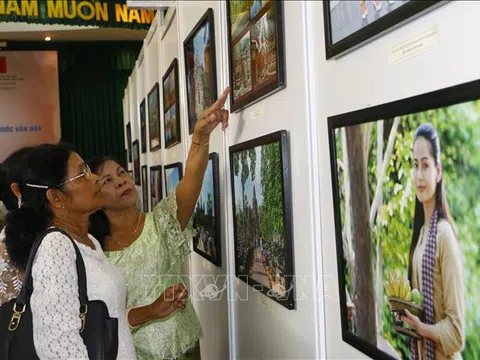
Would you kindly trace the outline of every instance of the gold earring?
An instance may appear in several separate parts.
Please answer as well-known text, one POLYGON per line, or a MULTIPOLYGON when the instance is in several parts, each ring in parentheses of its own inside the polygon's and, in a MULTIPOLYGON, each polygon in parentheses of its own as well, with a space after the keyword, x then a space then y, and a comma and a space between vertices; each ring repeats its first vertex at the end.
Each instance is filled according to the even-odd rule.
POLYGON ((65 209, 65 205, 66 204, 62 203, 62 209, 65 209))

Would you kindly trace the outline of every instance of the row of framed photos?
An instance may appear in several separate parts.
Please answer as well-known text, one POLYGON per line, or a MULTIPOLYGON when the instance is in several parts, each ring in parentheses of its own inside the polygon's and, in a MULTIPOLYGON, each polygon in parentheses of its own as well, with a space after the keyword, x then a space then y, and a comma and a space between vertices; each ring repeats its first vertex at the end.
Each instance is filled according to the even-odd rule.
MULTIPOLYGON (((236 112, 264 98, 285 87, 285 59, 283 1, 263 0, 253 1, 228 1, 227 8, 228 32, 228 45, 231 92, 231 111, 236 112)), ((340 56, 374 39, 384 33, 444 3, 444 1, 373 0, 348 1, 342 0, 325 0, 324 5, 325 43, 327 59, 340 56)), ((189 134, 193 132, 196 120, 204 110, 210 106, 217 97, 216 60, 214 14, 210 7, 201 18, 184 41, 183 46, 184 50, 189 134)), ((179 64, 175 57, 162 78, 164 120, 163 135, 164 148, 169 148, 181 142, 179 84, 179 64)), ((142 153, 147 152, 147 143, 150 152, 162 148, 160 117, 159 85, 157 82, 139 105, 141 149, 142 153), (147 140, 147 107, 148 113, 149 139, 147 140)), ((129 161, 131 161, 131 128, 129 123, 126 130, 129 147, 129 161)))
MULTIPOLYGON (((234 214, 235 252, 236 275, 256 289, 289 309, 294 309, 294 283, 291 194, 288 135, 286 131, 279 131, 230 147, 231 183, 234 214)), ((193 247, 196 252, 216 265, 221 267, 221 228, 219 162, 219 157, 217 153, 210 154, 201 192, 193 216, 193 224, 195 231, 193 247)), ((140 166, 138 139, 133 144, 133 175, 136 185, 142 186, 143 211, 151 211, 162 198, 162 165, 151 166, 149 179, 147 165, 140 166)), ((182 178, 183 174, 182 162, 163 166, 163 175, 166 197, 173 191, 182 178)))
MULTIPOLYGON (((231 111, 237 111, 284 87, 285 81, 283 39, 283 17, 281 1, 262 1, 260 5, 251 7, 249 1, 232 1, 229 6, 230 32, 229 58, 231 71, 230 78, 232 91, 231 96, 231 111)), ((217 70, 216 61, 214 16, 213 9, 209 8, 200 19, 183 43, 185 64, 185 73, 187 92, 188 123, 189 133, 193 133, 195 123, 203 111, 213 103, 218 95, 216 74, 217 70)), ((139 105, 141 153, 157 151, 163 147, 167 149, 181 142, 181 132, 180 125, 181 107, 179 95, 179 62, 175 57, 162 78, 163 108, 163 137, 160 122, 160 104, 159 83, 155 84, 139 105), (149 137, 147 141, 147 125, 149 129, 149 137)), ((128 150, 128 160, 132 161, 132 126, 129 122, 126 126, 128 150)))

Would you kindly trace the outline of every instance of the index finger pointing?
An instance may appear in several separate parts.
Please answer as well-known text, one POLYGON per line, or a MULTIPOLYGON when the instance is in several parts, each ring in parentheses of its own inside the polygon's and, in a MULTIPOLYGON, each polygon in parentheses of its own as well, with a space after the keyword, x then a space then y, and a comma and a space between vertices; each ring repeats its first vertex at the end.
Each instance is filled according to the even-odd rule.
POLYGON ((218 110, 222 108, 224 106, 229 93, 230 93, 230 87, 227 87, 219 97, 216 102, 212 105, 211 109, 214 110, 218 110))

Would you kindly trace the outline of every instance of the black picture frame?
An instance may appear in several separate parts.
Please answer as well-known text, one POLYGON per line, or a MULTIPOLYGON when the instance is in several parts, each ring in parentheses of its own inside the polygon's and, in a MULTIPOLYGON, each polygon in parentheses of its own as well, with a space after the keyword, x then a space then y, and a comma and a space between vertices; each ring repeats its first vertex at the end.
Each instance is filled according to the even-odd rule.
POLYGON ((156 205, 163 199, 163 189, 162 182, 163 184, 162 178, 163 174, 161 165, 160 165, 150 167, 150 209, 153 210, 156 205))
POLYGON ((230 147, 231 180, 234 230, 235 258, 235 275, 254 288, 290 310, 295 308, 295 297, 292 208, 289 150, 288 131, 282 130, 264 136, 235 145, 230 147), (273 246, 271 241, 265 244, 267 235, 260 230, 262 225, 260 214, 266 212, 279 221, 277 213, 281 212, 282 229, 276 236, 284 237, 282 242, 283 247, 280 251, 273 246), (261 284, 261 280, 269 283, 276 279, 277 286, 284 290, 284 294, 277 293, 271 285, 261 284), (237 203, 237 197, 241 199, 251 198, 246 212, 244 203, 237 203), (248 164, 247 175, 242 185, 243 164, 248 164), (255 165, 260 154, 260 166, 253 165, 252 157, 255 153, 255 165), (263 156, 268 156, 266 164, 264 174, 262 164, 263 156), (281 198, 281 204, 272 203, 273 199, 281 198), (280 185, 279 189, 266 185, 268 184, 280 185), (264 198, 269 198, 268 204, 263 205, 264 198), (251 172, 252 168, 256 170, 254 179, 251 172), (244 186, 250 178, 248 187, 244 186), (242 211, 244 218, 239 218, 242 211), (244 188, 251 189, 246 193, 244 188), (263 182, 263 174, 267 176, 263 182), (237 187, 240 193, 236 192, 237 187))
POLYGON ((218 153, 210 153, 209 159, 203 182, 202 189, 193 214, 193 226, 196 232, 193 242, 193 248, 195 252, 219 267, 221 266, 221 229, 219 183, 219 158, 218 153), (214 236, 214 240, 210 238, 210 234, 214 236), (209 224, 213 221, 214 224, 209 224))
POLYGON ((144 99, 143 99, 139 106, 140 127, 141 135, 141 152, 146 154, 147 150, 147 144, 146 125, 147 127, 146 120, 146 107, 145 109, 146 104, 146 100, 144 99))
MULTIPOLYGON (((396 8, 379 18, 344 37, 334 42, 334 31, 332 27, 331 3, 336 4, 334 9, 338 10, 337 6, 346 7, 350 7, 354 6, 358 7, 358 17, 361 18, 362 14, 360 10, 360 2, 348 1, 338 1, 325 0, 323 3, 326 55, 327 59, 339 57, 362 46, 387 33, 425 13, 446 2, 441 0, 402 1, 398 1, 392 5, 382 2, 382 7, 385 6, 389 8, 394 7, 396 8)), ((350 24, 354 24, 350 16, 343 16, 350 24)), ((372 8, 371 12, 376 12, 372 8)))
POLYGON ((215 30, 214 25, 214 13, 212 8, 209 8, 197 23, 185 40, 183 44, 184 50, 187 99, 189 134, 193 133, 194 126, 202 111, 206 109, 216 101, 218 95, 217 88, 216 65, 215 30), (200 60, 201 56, 198 56, 198 64, 196 64, 197 60, 195 45, 195 42, 201 35, 202 30, 204 39, 208 35, 208 39, 205 44, 201 44, 203 47, 203 60, 200 60), (205 79, 206 87, 199 85, 199 83, 203 83, 203 79, 205 79), (197 103, 201 101, 201 103, 197 110, 197 103), (197 87, 201 88, 197 95, 197 87), (197 98, 204 98, 200 100, 197 98))
MULTIPOLYGON (((284 20, 283 1, 279 0, 255 1, 252 8, 249 1, 233 1, 227 0, 227 7, 228 38, 229 72, 231 91, 230 99, 231 103, 231 111, 236 112, 286 87, 285 70, 284 27, 284 20), (256 33, 261 31, 263 20, 268 21, 269 16, 273 18, 273 23, 275 43, 274 57, 275 59, 275 75, 266 75, 267 79, 260 80, 255 81, 257 74, 256 60, 252 60, 254 41, 251 41, 252 29, 256 33), (244 52, 248 55, 244 65, 241 59, 235 63, 235 50, 241 51, 242 41, 245 49, 244 52), (245 71, 250 79, 250 83, 246 80, 242 81, 251 90, 242 91, 243 86, 240 77, 245 71), (232 6, 240 5, 243 6, 242 11, 238 14, 232 14, 232 6), (244 21, 240 29, 232 29, 233 24, 242 22, 239 19, 244 21), (260 9, 255 7, 258 2, 260 5, 260 9)), ((265 64, 264 58, 267 57, 262 55, 257 62, 265 64)), ((267 44, 260 44, 259 47, 263 49, 267 49, 267 44)), ((264 68, 264 72, 269 72, 272 70, 264 68)), ((271 28, 271 25, 265 28, 271 28)))
POLYGON ((165 190, 165 195, 167 198, 170 194, 169 189, 169 185, 171 189, 171 190, 175 189, 178 184, 178 182, 182 179, 183 175, 183 165, 181 162, 178 162, 167 165, 164 166, 164 172, 165 190), (174 180, 173 183, 170 183, 171 179, 169 175, 170 175, 170 170, 177 171, 178 175, 174 180))
POLYGON ((162 78, 164 117, 164 145, 166 149, 170 148, 175 145, 181 142, 180 110, 179 85, 178 60, 176 57, 172 62, 162 78), (173 85, 174 89, 170 89, 173 85), (176 133, 172 133, 173 130, 176 133))
POLYGON ((151 152, 161 149, 161 133, 160 110, 159 85, 158 81, 150 91, 147 96, 148 104, 148 112, 149 134, 149 148, 151 152))
POLYGON ((131 163, 132 161, 132 141, 131 126, 130 121, 126 126, 127 147, 128 151, 128 162, 131 163))
POLYGON ((132 145, 133 161, 133 165, 134 177, 135 185, 139 186, 141 185, 140 172, 140 154, 139 141, 138 139, 134 141, 133 141, 132 145))
POLYGON ((142 205, 144 213, 149 211, 149 199, 148 194, 149 196, 148 187, 149 189, 148 174, 148 167, 147 165, 143 165, 141 169, 142 173, 142 205))
MULTIPOLYGON (((337 156, 336 131, 342 128, 371 123, 386 119, 391 119, 408 115, 414 115, 424 112, 467 102, 480 100, 480 79, 471 82, 395 101, 364 109, 333 116, 328 118, 328 124, 332 188, 333 192, 334 222, 335 229, 339 298, 343 341, 349 344, 372 358, 391 360, 396 359, 372 344, 351 332, 349 327, 348 320, 347 293, 346 289, 347 283, 345 274, 347 266, 343 244, 342 225, 341 192, 337 156)), ((427 115, 421 122, 429 122, 427 115)), ((443 121, 448 121, 448 116, 443 121)), ((409 212, 405 208, 403 212, 409 212)))

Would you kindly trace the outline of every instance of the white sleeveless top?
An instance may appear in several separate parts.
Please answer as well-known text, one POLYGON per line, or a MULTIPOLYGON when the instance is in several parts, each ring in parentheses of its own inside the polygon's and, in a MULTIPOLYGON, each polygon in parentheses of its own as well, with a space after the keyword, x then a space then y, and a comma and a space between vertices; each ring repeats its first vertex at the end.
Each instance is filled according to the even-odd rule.
MULTIPOLYGON (((40 246, 34 261, 32 270, 33 286, 34 290, 30 302, 32 311, 34 343, 38 357, 43 360, 76 360, 83 359, 88 360, 88 353, 79 332, 81 325, 79 316, 78 281, 75 250, 68 237, 59 232, 52 232, 47 235, 40 246)), ((118 324, 119 346, 117 359, 127 360, 136 359, 135 351, 125 312, 126 300, 126 285, 124 277, 118 269, 108 262, 97 240, 89 235, 97 250, 76 242, 85 264, 87 283, 87 291, 89 300, 103 300, 107 306, 111 317, 118 318, 118 324)))

